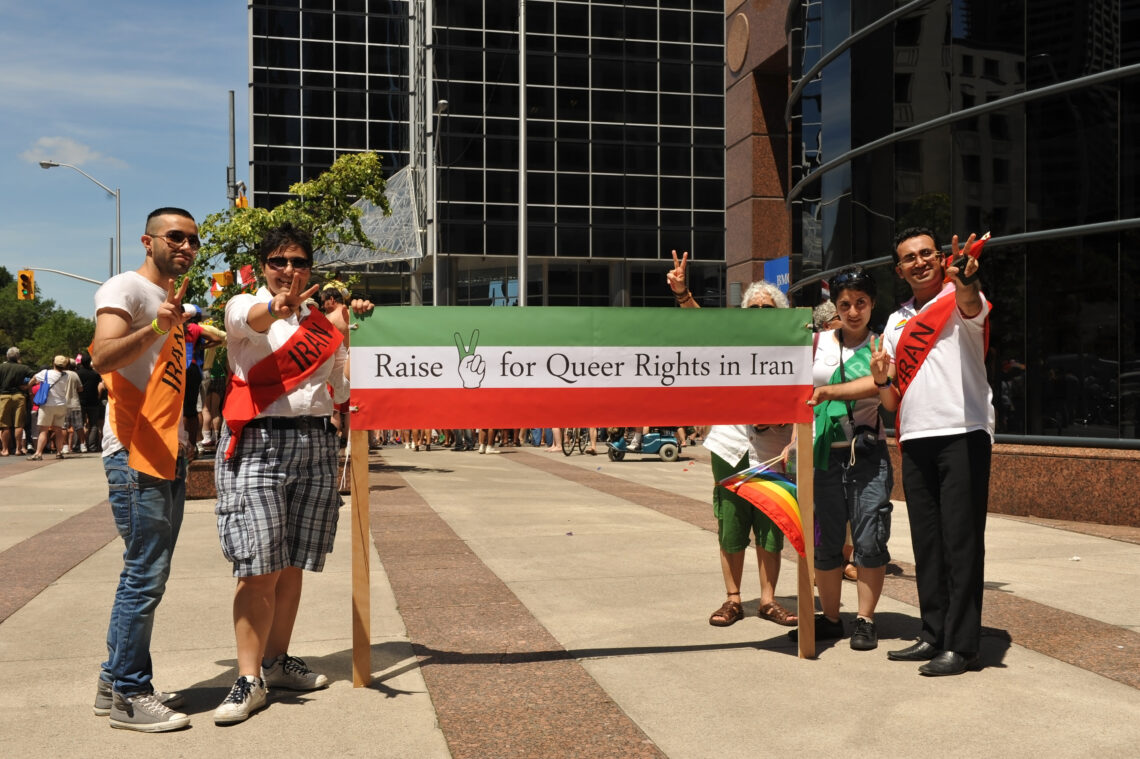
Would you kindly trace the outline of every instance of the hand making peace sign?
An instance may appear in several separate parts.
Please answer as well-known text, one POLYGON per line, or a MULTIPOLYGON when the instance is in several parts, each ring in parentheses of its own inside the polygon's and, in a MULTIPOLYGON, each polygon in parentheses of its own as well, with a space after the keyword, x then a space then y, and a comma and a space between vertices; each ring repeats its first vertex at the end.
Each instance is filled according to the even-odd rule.
POLYGON ((165 332, 169 332, 173 327, 186 321, 190 315, 184 312, 182 304, 189 282, 189 276, 183 278, 181 285, 175 291, 175 279, 169 279, 166 286, 167 294, 166 298, 159 308, 156 315, 156 325, 165 332))
POLYGON ((301 305, 319 290, 320 285, 315 285, 300 293, 301 283, 301 277, 294 276, 287 291, 285 290, 278 291, 268 305, 270 315, 279 318, 286 318, 294 314, 299 314, 301 305))
POLYGON ((688 252, 684 252, 682 257, 679 261, 675 250, 672 250, 672 254, 674 265, 673 269, 667 273, 667 280, 670 287, 675 296, 680 296, 684 294, 687 289, 685 276, 688 252))
POLYGON ((871 351, 870 368, 872 376, 877 385, 881 385, 885 383, 889 377, 890 361, 890 357, 885 345, 885 338, 880 335, 877 339, 873 337, 870 345, 871 351))

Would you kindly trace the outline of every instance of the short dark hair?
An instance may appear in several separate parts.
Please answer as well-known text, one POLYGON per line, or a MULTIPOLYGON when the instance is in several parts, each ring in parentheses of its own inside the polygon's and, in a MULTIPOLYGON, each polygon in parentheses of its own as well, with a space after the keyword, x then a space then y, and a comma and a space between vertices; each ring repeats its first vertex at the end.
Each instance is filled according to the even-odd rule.
POLYGON ((272 254, 284 247, 295 246, 302 250, 311 263, 313 258, 312 237, 308 232, 296 226, 289 221, 269 230, 262 240, 258 250, 258 261, 263 265, 272 254))
POLYGON ((330 285, 323 288, 320 292, 320 298, 322 302, 327 299, 332 298, 339 303, 344 303, 344 297, 339 289, 336 286, 330 285))
POLYGON ((831 302, 835 303, 843 290, 852 289, 865 293, 873 299, 877 297, 877 288, 875 279, 860 266, 854 265, 843 268, 829 279, 829 294, 831 302))
POLYGON ((895 264, 898 264, 899 258, 897 250, 899 245, 904 241, 919 236, 929 236, 934 243, 935 250, 939 249, 937 239, 934 232, 927 227, 913 226, 904 229, 895 236, 891 252, 892 258, 895 264))
POLYGON ((150 230, 149 226, 152 219, 159 216, 170 215, 180 216, 195 222, 194 218, 190 213, 184 209, 175 207, 161 207, 149 213, 146 220, 145 230, 150 230))

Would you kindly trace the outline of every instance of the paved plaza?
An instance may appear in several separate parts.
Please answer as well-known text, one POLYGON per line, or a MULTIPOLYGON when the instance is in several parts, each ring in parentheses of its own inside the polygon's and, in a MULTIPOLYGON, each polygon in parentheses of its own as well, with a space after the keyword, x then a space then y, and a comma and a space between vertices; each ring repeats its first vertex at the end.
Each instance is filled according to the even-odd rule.
MULTIPOLYGON (((109 515, 101 464, 96 454, 39 462, 0 458, 0 660, 8 686, 0 700, 0 755, 9 757, 212 756, 455 758, 871 756, 1136 757, 1140 738, 1140 529, 1053 523, 991 515, 987 533, 987 580, 981 670, 950 678, 922 678, 915 664, 887 661, 886 651, 914 638, 919 628, 905 503, 894 505, 891 566, 878 615, 880 646, 872 652, 852 652, 846 640, 820 644, 815 660, 800 660, 783 627, 756 618, 758 590, 754 556, 748 556, 744 583, 745 619, 728 628, 711 627, 706 618, 723 601, 707 454, 688 448, 674 464, 647 457, 563 456, 531 447, 506 449, 499 455, 390 447, 370 456, 372 685, 352 687, 350 505, 346 496, 335 550, 322 574, 308 574, 291 652, 333 680, 328 689, 311 693, 271 693, 269 706, 241 725, 216 728, 211 717, 236 675, 230 604, 234 582, 218 547, 212 500, 189 500, 170 582, 158 614, 152 650, 158 688, 184 692, 192 724, 184 730, 154 736, 111 729, 90 710, 122 549, 109 515)), ((796 562, 786 549, 777 596, 790 608, 795 602, 796 562)), ((843 614, 850 630, 856 588, 845 582, 843 614)))

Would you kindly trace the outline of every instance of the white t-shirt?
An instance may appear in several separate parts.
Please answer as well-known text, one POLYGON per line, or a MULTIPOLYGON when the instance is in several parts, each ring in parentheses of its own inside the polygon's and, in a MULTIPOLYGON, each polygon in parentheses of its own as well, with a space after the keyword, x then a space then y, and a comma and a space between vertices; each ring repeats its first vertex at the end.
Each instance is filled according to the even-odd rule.
MULTIPOLYGON (((309 305, 302 305, 300 318, 295 314, 287 318, 275 320, 264 334, 250 328, 248 321, 250 310, 256 305, 271 302, 273 295, 263 285, 253 294, 238 294, 227 303, 225 315, 229 367, 234 376, 247 381, 249 371, 258 363, 289 341, 298 328, 299 321, 309 314, 309 305)), ((343 372, 348 353, 342 342, 332 359, 326 361, 289 393, 280 397, 263 410, 259 416, 331 416, 335 403, 341 403, 349 397, 349 383, 343 372), (328 384, 333 386, 333 397, 328 392, 328 384)))
POLYGON ((793 425, 774 425, 757 431, 753 425, 714 425, 710 429, 702 445, 707 449, 731 465, 735 465, 747 453, 751 467, 780 455, 790 441, 793 425))
MULTIPOLYGON (((108 280, 95 293, 96 315, 103 309, 113 309, 125 312, 130 315, 132 332, 150 325, 167 295, 166 289, 148 280, 136 271, 127 271, 108 280)), ((145 391, 158 356, 163 345, 163 340, 157 339, 132 363, 119 369, 118 373, 140 390, 145 391)), ((114 434, 110 426, 111 415, 108 411, 105 420, 102 445, 104 458, 124 448, 114 434)), ((187 438, 182 420, 179 424, 179 440, 186 443, 187 438)))
POLYGON ((40 383, 49 382, 48 396, 43 406, 66 406, 70 381, 67 373, 52 368, 42 370, 33 377, 40 383))
MULTIPOLYGON (((982 295, 983 307, 977 315, 967 320, 956 307, 909 386, 902 402, 899 414, 900 440, 963 434, 978 430, 986 430, 992 441, 995 425, 995 414, 985 365, 984 327, 990 306, 982 295)), ((948 284, 936 298, 916 310, 913 298, 905 303, 888 318, 885 335, 887 349, 894 364, 898 342, 909 319, 930 307, 938 298, 955 297, 954 284, 948 284)))
MULTIPOLYGON (((875 334, 869 331, 867 337, 855 346, 841 346, 837 338, 838 330, 820 332, 815 351, 813 365, 813 386, 818 387, 830 384, 833 376, 839 368, 839 361, 848 362, 854 353, 869 343, 875 334)), ((885 430, 878 420, 879 398, 872 397, 850 402, 856 426, 867 426, 873 429, 878 427, 880 439, 885 439, 885 430)), ((840 419, 847 441, 851 440, 853 433, 849 418, 845 415, 840 419)), ((862 374, 846 374, 846 380, 850 381, 866 375, 862 374)), ((833 444, 834 447, 847 446, 841 441, 833 444)))

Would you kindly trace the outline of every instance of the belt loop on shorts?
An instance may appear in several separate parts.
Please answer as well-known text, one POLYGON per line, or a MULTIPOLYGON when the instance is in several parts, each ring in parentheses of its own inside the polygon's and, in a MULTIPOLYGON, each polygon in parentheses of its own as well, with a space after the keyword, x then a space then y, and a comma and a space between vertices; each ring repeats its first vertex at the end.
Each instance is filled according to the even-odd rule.
POLYGON ((318 417, 310 416, 284 417, 280 416, 257 417, 248 423, 246 427, 265 429, 283 429, 303 431, 319 430, 328 432, 333 429, 330 417, 322 416, 318 417))

